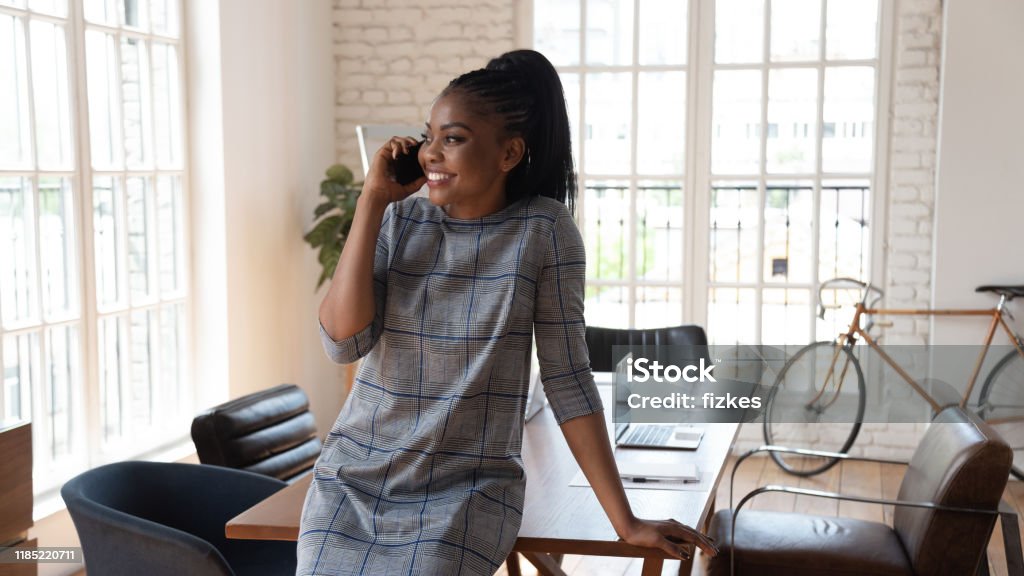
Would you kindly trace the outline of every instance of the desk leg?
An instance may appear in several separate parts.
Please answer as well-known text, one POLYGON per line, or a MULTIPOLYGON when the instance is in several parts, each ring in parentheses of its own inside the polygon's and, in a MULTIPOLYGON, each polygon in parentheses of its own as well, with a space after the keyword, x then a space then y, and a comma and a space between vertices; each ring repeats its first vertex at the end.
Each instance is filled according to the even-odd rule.
POLYGON ((513 551, 506 557, 506 567, 508 576, 522 576, 518 553, 513 551))
POLYGON ((663 565, 663 559, 659 558, 648 557, 644 559, 641 576, 661 576, 663 565))
POLYGON ((691 556, 691 558, 687 560, 681 560, 680 567, 678 572, 679 576, 690 576, 692 572, 694 560, 694 556, 691 556))
POLYGON ((519 552, 531 563, 536 567, 540 576, 567 576, 560 566, 549 554, 537 552, 519 552))

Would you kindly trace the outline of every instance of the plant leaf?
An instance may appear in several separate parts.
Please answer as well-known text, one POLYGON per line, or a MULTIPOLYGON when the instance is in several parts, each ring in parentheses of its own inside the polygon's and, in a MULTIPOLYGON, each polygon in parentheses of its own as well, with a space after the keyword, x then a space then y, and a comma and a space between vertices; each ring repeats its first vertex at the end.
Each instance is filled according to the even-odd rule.
POLYGON ((342 216, 338 215, 334 215, 326 218, 318 223, 311 231, 303 237, 313 248, 323 245, 336 235, 339 228, 343 224, 342 216))
POLYGON ((314 221, 316 220, 336 207, 335 203, 329 202, 324 202, 319 205, 315 208, 314 215, 314 221))
POLYGON ((341 164, 335 164, 326 169, 326 175, 329 180, 345 185, 351 184, 354 179, 352 171, 347 167, 341 164))

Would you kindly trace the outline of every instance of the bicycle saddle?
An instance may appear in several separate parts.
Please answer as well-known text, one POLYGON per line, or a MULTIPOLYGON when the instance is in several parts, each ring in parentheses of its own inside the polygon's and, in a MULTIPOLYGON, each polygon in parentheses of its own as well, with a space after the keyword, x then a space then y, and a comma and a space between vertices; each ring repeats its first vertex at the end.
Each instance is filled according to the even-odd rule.
POLYGON ((1024 297, 1024 285, 1006 286, 1008 285, 985 285, 976 288, 976 292, 993 292, 1002 296, 1005 296, 1008 300, 1012 300, 1015 297, 1024 297))

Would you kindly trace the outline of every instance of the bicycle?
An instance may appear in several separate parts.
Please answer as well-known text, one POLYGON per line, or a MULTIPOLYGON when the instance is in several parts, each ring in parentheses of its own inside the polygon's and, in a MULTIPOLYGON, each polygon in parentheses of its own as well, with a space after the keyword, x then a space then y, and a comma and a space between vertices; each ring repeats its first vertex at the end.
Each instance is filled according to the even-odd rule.
MULTIPOLYGON (((766 402, 763 434, 768 445, 775 445, 781 438, 797 436, 806 440, 820 434, 823 438, 812 438, 820 449, 846 454, 853 444, 860 430, 864 415, 866 391, 864 374, 854 346, 860 341, 875 352, 937 413, 945 407, 888 354, 868 332, 876 325, 874 318, 884 316, 986 316, 991 318, 990 326, 962 398, 956 403, 970 411, 967 405, 998 326, 1008 335, 1015 348, 1002 357, 988 373, 983 384, 976 413, 1003 436, 1014 452, 1012 475, 1024 480, 1024 340, 1009 327, 1005 318, 1013 318, 1005 306, 1016 297, 1024 297, 1024 286, 980 286, 976 292, 992 292, 1000 297, 998 304, 990 309, 889 309, 876 307, 885 292, 867 283, 850 278, 836 278, 823 282, 818 292, 819 318, 824 318, 827 305, 823 303, 823 290, 860 289, 860 296, 855 305, 853 318, 845 332, 832 341, 818 341, 802 348, 785 363, 775 379, 766 402)), ((814 464, 789 454, 772 452, 772 457, 781 468, 794 475, 810 476, 826 471, 837 463, 838 459, 816 460, 814 464)))

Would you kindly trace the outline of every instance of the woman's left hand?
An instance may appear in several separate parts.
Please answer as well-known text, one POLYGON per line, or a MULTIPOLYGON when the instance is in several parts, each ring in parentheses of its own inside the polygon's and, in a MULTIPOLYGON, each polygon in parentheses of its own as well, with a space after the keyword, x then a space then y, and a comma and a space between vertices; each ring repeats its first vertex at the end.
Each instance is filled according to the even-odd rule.
POLYGON ((712 557, 718 554, 718 548, 712 540, 698 531, 673 519, 661 520, 634 519, 625 535, 619 534, 627 543, 639 546, 657 548, 676 558, 689 561, 690 553, 682 544, 695 544, 706 554, 712 557))

